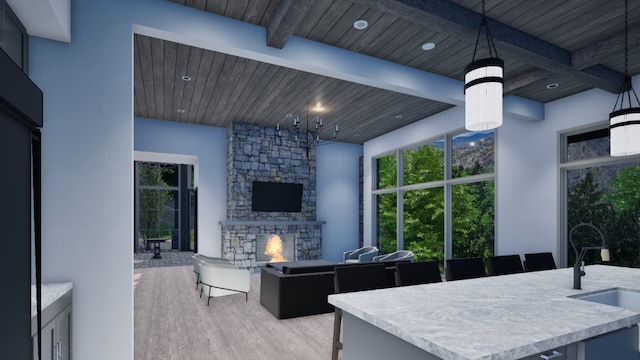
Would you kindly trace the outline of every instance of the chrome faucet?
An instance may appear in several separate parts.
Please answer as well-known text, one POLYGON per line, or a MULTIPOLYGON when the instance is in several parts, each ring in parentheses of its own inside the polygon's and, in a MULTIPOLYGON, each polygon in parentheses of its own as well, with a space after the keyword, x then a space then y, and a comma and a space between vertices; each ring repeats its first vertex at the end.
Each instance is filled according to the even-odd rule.
POLYGON ((608 247, 607 247, 603 233, 596 227, 591 223, 580 223, 571 228, 569 235, 569 240, 576 254, 576 261, 574 265, 574 274, 573 278, 574 280, 573 289, 581 289, 581 277, 585 275, 584 269, 582 268, 583 264, 583 259, 587 251, 593 249, 601 249, 601 259, 606 262, 610 261, 610 255, 608 247), (593 228, 600 236, 602 243, 601 247, 582 247, 579 253, 572 239, 572 235, 575 229, 576 229, 582 226, 587 226, 593 228))

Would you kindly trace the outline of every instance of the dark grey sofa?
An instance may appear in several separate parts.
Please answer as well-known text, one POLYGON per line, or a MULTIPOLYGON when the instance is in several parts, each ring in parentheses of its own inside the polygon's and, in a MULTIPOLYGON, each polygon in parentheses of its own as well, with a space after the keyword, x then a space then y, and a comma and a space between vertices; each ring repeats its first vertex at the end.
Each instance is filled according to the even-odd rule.
MULTIPOLYGON (((278 319, 284 319, 333 312, 334 308, 327 300, 328 295, 335 293, 334 286, 334 267, 338 264, 323 260, 309 260, 307 261, 268 263, 261 267, 260 303, 278 319)), ((395 263, 388 263, 386 268, 390 287, 395 283, 395 263)), ((350 266, 341 264, 338 266, 350 266)), ((363 265, 361 263, 352 265, 363 265)))
POLYGON ((310 260, 312 261, 268 263, 261 268, 260 301, 261 305, 271 312, 277 319, 283 319, 332 312, 334 307, 327 302, 327 296, 334 293, 334 263, 322 260, 310 260))

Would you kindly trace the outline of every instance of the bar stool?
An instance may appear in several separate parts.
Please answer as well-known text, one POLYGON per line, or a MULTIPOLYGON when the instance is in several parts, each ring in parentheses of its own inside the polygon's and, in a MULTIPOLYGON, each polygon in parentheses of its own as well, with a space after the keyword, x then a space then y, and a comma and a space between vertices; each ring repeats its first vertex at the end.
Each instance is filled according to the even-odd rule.
MULTIPOLYGON (((334 272, 334 279, 335 293, 344 293, 385 288, 392 286, 394 284, 389 284, 386 267, 384 263, 368 263, 366 264, 358 264, 336 265, 334 272)), ((333 336, 332 349, 332 360, 338 360, 338 353, 342 348, 342 343, 340 338, 342 315, 342 310, 335 307, 333 336)))

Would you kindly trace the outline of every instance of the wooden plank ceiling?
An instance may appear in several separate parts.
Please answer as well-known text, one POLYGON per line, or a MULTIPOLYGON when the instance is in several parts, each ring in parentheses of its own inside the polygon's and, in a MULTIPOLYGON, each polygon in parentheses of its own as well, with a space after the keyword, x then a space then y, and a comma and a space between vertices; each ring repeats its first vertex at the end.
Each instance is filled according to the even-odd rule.
MULTIPOLYGON (((289 128, 294 124, 287 114, 299 115, 304 129, 307 117, 312 127, 316 114, 311 110, 319 102, 327 110, 321 114, 324 126, 319 137, 330 140, 335 125, 339 125, 338 141, 360 143, 447 109, 452 105, 336 79, 144 36, 136 35, 134 54, 135 116, 223 127, 233 120, 289 128), (185 75, 191 77, 190 81, 182 80, 185 75)), ((177 3, 267 28, 267 45, 280 48, 293 35, 463 81, 464 67, 472 60, 482 2, 478 0, 190 0, 170 0, 177 3), (353 22, 363 18, 370 24, 366 30, 354 30, 353 22), (434 50, 426 51, 421 48, 427 42, 435 44, 434 50)), ((505 95, 514 95, 544 103, 597 87, 617 94, 624 75, 624 0, 597 1, 569 0, 486 0, 486 15, 500 55, 505 61, 505 95), (559 85, 549 90, 546 85, 554 83, 559 85)), ((640 1, 629 1, 629 75, 640 74, 640 1)), ((481 41, 478 58, 487 56, 486 44, 481 41)))

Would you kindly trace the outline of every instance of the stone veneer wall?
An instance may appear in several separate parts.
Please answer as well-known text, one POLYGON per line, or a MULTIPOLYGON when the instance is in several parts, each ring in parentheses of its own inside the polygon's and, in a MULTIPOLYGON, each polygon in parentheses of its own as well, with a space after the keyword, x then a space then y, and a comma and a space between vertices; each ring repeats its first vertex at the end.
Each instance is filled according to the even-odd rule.
MULTIPOLYGON (((310 148, 308 155, 303 142, 295 141, 296 130, 281 130, 281 135, 277 135, 274 127, 266 127, 244 123, 233 122, 227 130, 227 220, 236 221, 240 220, 251 221, 267 220, 298 221, 316 221, 316 160, 315 145, 310 148), (259 181, 303 184, 302 203, 302 211, 298 213, 278 212, 251 212, 252 181, 259 181)), ((306 141, 313 143, 311 135, 303 132, 299 132, 300 139, 306 134, 306 141)))
POLYGON ((295 241, 295 248, 294 252, 295 260, 308 260, 321 258, 322 250, 321 238, 322 238, 322 224, 321 222, 296 225, 284 223, 280 224, 274 223, 263 223, 257 222, 253 224, 246 222, 234 223, 236 222, 223 222, 223 245, 224 257, 228 259, 233 260, 235 264, 241 267, 250 269, 254 272, 258 271, 260 263, 256 259, 256 241, 258 234, 275 234, 281 236, 285 233, 294 235, 295 241))
POLYGON ((321 222, 316 222, 316 155, 312 135, 292 129, 283 129, 278 133, 274 127, 267 127, 234 121, 227 130, 227 221, 222 221, 222 256, 256 272, 260 264, 256 262, 256 235, 263 233, 280 235, 286 232, 294 232, 296 240, 296 260, 321 258, 321 222), (255 212, 251 210, 253 181, 293 183, 303 184, 302 205, 302 212, 255 212), (306 143, 312 144, 307 151, 306 143))

